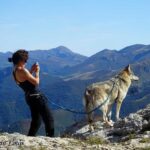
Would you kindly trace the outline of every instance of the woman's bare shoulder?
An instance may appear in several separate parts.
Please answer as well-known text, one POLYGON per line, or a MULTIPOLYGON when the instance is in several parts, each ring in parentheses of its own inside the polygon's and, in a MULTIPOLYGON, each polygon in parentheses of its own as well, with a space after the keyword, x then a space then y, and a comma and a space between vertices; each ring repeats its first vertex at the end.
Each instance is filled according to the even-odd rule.
POLYGON ((29 73, 28 69, 22 67, 18 67, 17 69, 17 73, 24 74, 28 74, 29 73))

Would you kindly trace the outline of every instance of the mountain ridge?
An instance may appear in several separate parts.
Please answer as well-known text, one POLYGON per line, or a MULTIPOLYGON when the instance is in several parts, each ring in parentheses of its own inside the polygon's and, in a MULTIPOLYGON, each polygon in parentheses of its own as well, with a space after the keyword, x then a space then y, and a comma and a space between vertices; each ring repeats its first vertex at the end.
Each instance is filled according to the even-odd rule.
POLYGON ((115 50, 113 50, 105 49, 95 54, 88 58, 83 62, 75 66, 70 67, 65 70, 65 75, 68 74, 80 73, 93 71, 98 70, 108 70, 106 69, 114 70, 119 69, 129 64, 132 64, 138 61, 141 61, 145 59, 146 58, 150 58, 150 45, 135 44, 124 48, 119 51, 115 50), (136 48, 140 48, 140 52, 139 49, 136 48), (126 50, 126 54, 125 52, 126 50))
MULTIPOLYGON (((28 66, 32 66, 30 65, 36 62, 39 62, 41 66, 41 71, 49 73, 54 74, 56 75, 59 70, 63 68, 76 65, 84 61, 88 57, 73 52, 69 49, 68 48, 63 46, 60 46, 55 48, 47 50, 33 50, 29 51, 29 56, 30 58, 28 62, 28 66)), ((8 52, 4 53, 0 53, 0 60, 2 60, 2 63, 0 65, 0 69, 6 67, 10 66, 10 63, 7 61, 9 57, 12 57, 12 52, 8 52)))
MULTIPOLYGON (((113 51, 105 50, 102 52, 100 52, 93 57, 85 58, 85 60, 81 59, 84 62, 79 62, 80 60, 74 61, 78 64, 73 64, 75 66, 70 66, 70 60, 72 64, 72 60, 63 57, 63 63, 62 61, 62 56, 61 59, 50 59, 49 61, 49 56, 41 51, 35 56, 33 52, 30 58, 27 67, 30 67, 35 61, 39 61, 41 69, 41 73, 40 75, 41 81, 40 88, 49 98, 49 99, 58 104, 78 111, 84 110, 82 102, 83 94, 86 87, 94 82, 98 82, 106 80, 114 76, 121 70, 125 67, 125 65, 131 62, 131 66, 136 75, 140 76, 140 80, 138 83, 134 83, 129 90, 128 94, 123 104, 121 112, 121 116, 125 116, 132 112, 142 108, 149 103, 150 79, 150 64, 149 45, 147 46, 144 45, 144 47, 139 49, 135 49, 136 55, 139 58, 135 60, 133 59, 135 54, 129 54, 124 55, 115 50, 113 51), (75 72, 66 72, 70 69, 67 68, 76 68, 75 72)), ((24 96, 22 92, 15 84, 11 75, 12 66, 9 63, 9 66, 5 65, 0 70, 0 96, 0 110, 1 114, 0 121, 0 129, 4 125, 10 125, 21 120, 30 118, 30 114, 24 100, 24 96)), ((73 120, 67 120, 67 123, 64 127, 63 124, 59 130, 64 128, 76 118, 80 118, 81 117, 71 114, 73 120)), ((5 54, 5 57, 2 57, 3 63, 7 62, 7 58, 5 54)), ((58 113, 60 110, 59 109, 51 105, 52 110, 58 109, 58 113)), ((63 121, 63 117, 61 118, 63 121)), ((68 119, 67 117, 64 119, 68 119)))

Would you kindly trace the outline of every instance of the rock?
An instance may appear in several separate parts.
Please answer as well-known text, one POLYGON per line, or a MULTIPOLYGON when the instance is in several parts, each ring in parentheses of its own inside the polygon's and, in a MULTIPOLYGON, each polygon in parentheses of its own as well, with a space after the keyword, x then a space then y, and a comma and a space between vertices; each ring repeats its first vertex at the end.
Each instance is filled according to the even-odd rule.
MULTIPOLYGON (((76 138, 81 138, 85 139, 88 137, 92 137, 96 136, 100 138, 109 143, 118 143, 123 142, 130 141, 131 148, 132 147, 136 147, 136 144, 141 146, 142 145, 139 141, 142 139, 145 139, 150 138, 150 105, 149 105, 145 108, 140 110, 135 113, 133 113, 123 119, 121 119, 113 125, 115 126, 110 128, 106 127, 101 121, 94 122, 97 127, 93 132, 90 132, 88 127, 90 126, 84 122, 76 123, 76 125, 72 126, 66 130, 65 134, 69 135, 76 138)), ((150 141, 149 144, 146 144, 150 146, 150 141)))
POLYGON ((124 136, 129 134, 138 133, 142 131, 144 131, 148 130, 150 124, 150 105, 149 105, 144 109, 138 111, 138 112, 130 114, 130 115, 119 121, 114 124, 114 128, 112 132, 112 133, 120 136, 124 136))
POLYGON ((148 128, 150 124, 150 105, 149 105, 144 109, 140 110, 137 112, 136 113, 132 113, 128 116, 123 119, 121 119, 117 122, 115 123, 113 128, 106 128, 104 124, 100 121, 95 122, 95 126, 97 127, 94 132, 91 132, 90 133, 88 124, 85 122, 81 122, 77 123, 70 127, 66 130, 65 134, 68 134, 74 136, 81 136, 85 137, 93 135, 98 135, 101 137, 105 138, 109 138, 110 135, 117 136, 126 136, 129 134, 137 134, 141 132, 146 131, 146 128, 148 128))
POLYGON ((94 150, 92 149, 99 150, 120 150, 120 149, 124 150, 124 147, 121 145, 112 145, 114 144, 107 145, 109 144, 92 143, 71 138, 61 138, 59 137, 55 138, 41 137, 43 136, 35 137, 27 137, 27 136, 16 133, 12 134, 4 133, 0 135, 0 149, 3 150, 94 150))
POLYGON ((63 135, 63 137, 50 138, 41 136, 37 137, 28 137, 24 135, 22 135, 18 133, 11 134, 5 133, 0 134, 0 149, 5 150, 5 149, 14 150, 24 149, 27 150, 33 149, 40 150, 38 149, 45 150, 56 150, 54 149, 61 150, 94 150, 92 149, 99 150, 129 150, 150 149, 150 105, 149 105, 144 109, 142 109, 135 113, 133 113, 123 119, 120 120, 114 124, 114 127, 106 127, 104 123, 100 121, 96 121, 95 124, 96 129, 92 132, 89 131, 89 125, 84 121, 75 124, 68 128, 63 135))

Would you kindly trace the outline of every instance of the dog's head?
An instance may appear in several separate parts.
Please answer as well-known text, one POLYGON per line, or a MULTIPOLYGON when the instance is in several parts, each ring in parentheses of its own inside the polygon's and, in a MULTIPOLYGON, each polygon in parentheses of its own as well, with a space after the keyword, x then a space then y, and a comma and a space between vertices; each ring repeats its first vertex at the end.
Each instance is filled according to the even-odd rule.
POLYGON ((130 64, 126 67, 125 67, 124 71, 127 73, 130 79, 130 80, 137 81, 139 80, 139 77, 135 75, 133 71, 131 69, 130 64))

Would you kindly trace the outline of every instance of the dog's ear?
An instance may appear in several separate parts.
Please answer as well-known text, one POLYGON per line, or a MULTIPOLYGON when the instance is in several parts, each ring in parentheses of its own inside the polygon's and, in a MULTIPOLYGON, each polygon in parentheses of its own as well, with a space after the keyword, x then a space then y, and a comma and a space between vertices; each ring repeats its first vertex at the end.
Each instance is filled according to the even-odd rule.
POLYGON ((129 73, 131 72, 131 68, 129 63, 128 67, 127 65, 124 70, 129 73))

